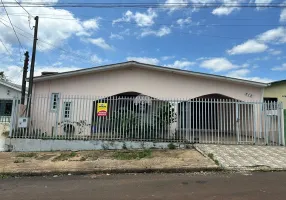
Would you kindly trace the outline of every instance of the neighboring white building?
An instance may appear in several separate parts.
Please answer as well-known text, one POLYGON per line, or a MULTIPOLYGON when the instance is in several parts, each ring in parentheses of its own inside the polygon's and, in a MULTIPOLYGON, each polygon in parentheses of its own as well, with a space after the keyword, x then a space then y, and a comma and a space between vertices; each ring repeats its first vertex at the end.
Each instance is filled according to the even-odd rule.
POLYGON ((10 116, 11 115, 12 105, 12 99, 14 98, 18 98, 18 100, 21 96, 21 86, 13 83, 2 80, 0 80, 0 117, 6 116, 10 116))

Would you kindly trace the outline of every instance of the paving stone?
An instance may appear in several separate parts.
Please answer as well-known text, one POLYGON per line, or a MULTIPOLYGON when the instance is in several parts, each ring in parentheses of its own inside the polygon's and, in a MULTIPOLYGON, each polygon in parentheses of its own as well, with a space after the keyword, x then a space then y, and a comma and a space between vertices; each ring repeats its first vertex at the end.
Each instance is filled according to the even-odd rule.
POLYGON ((217 159, 222 166, 226 168, 237 168, 246 167, 267 166, 273 169, 279 169, 283 168, 286 169, 286 148, 278 146, 274 147, 275 146, 264 146, 232 145, 215 145, 197 144, 196 147, 207 155, 211 152, 213 154, 215 159, 217 159))

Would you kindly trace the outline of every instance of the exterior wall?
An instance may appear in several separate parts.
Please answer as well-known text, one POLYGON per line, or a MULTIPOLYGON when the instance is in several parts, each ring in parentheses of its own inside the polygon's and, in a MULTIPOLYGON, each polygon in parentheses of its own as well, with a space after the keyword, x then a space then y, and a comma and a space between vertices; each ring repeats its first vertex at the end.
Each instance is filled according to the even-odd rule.
POLYGON ((34 93, 37 95, 42 94, 46 95, 56 91, 62 95, 82 95, 105 96, 110 96, 121 93, 132 91, 156 98, 187 98, 191 99, 208 94, 217 93, 236 99, 243 101, 261 101, 262 95, 262 88, 240 83, 235 83, 227 80, 223 81, 214 79, 200 78, 193 76, 182 75, 154 70, 148 70, 139 68, 126 68, 84 75, 39 82, 35 82, 34 93), (252 94, 252 98, 245 95, 247 93, 252 94))
POLYGON ((286 106, 286 82, 281 82, 265 88, 264 95, 264 97, 273 98, 278 98, 278 102, 279 101, 283 102, 284 109, 286 106), (282 96, 284 95, 285 97, 282 96))
MULTIPOLYGON (((32 103, 32 122, 36 131, 39 130, 41 133, 46 132, 50 135, 64 135, 63 128, 60 124, 63 118, 63 105, 65 101, 72 102, 72 118, 68 121, 75 122, 84 121, 88 124, 91 124, 92 106, 95 97, 102 96, 107 97, 126 92, 136 92, 156 98, 171 99, 185 99, 191 99, 209 94, 218 93, 236 99, 243 101, 261 101, 262 95, 262 91, 261 87, 255 87, 240 83, 235 83, 228 81, 221 81, 210 79, 165 72, 154 70, 149 70, 137 68, 126 68, 97 73, 71 77, 39 82, 34 83, 34 94, 36 97, 32 103), (60 97, 59 108, 57 112, 51 111, 51 93, 59 93, 60 97), (245 93, 252 93, 252 98, 246 96, 245 93), (81 96, 87 96, 81 100, 81 96)), ((81 135, 90 135, 91 126, 89 125, 76 132, 82 132, 81 135)), ((173 129, 178 124, 172 124, 173 129)))
MULTIPOLYGON (((75 151, 82 150, 95 150, 118 149, 123 149, 124 144, 128 149, 148 149, 152 148, 161 149, 168 149, 169 143, 141 142, 133 142, 125 141, 127 142, 114 141, 116 142, 99 140, 97 141, 79 141, 57 140, 47 140, 25 139, 6 139, 6 146, 10 146, 11 150, 17 152, 41 151, 60 151, 77 150, 75 151)), ((174 145, 180 148, 184 148, 186 145, 174 143, 174 145)))
POLYGON ((0 85, 0 99, 10 99, 15 97, 19 97, 17 98, 21 97, 21 92, 15 90, 6 86, 2 85, 0 85), (7 93, 8 89, 10 91, 9 96, 7 93))

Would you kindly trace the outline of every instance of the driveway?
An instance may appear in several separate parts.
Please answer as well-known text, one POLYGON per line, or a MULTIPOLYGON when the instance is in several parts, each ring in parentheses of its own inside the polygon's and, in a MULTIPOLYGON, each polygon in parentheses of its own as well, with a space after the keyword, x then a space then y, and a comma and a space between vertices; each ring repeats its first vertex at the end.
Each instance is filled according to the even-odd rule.
POLYGON ((208 157, 211 153, 214 160, 217 160, 222 167, 230 169, 240 168, 246 168, 253 169, 257 168, 272 169, 286 169, 286 148, 278 146, 262 146, 240 145, 214 145, 196 144, 196 149, 208 157))

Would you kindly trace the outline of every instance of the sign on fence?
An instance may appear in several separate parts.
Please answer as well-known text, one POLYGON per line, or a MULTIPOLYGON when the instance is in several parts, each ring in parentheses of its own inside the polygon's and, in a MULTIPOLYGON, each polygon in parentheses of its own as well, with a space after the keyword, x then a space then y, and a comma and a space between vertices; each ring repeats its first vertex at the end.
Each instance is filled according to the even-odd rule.
POLYGON ((107 114, 108 104, 106 103, 97 103, 97 116, 107 116, 107 114))

